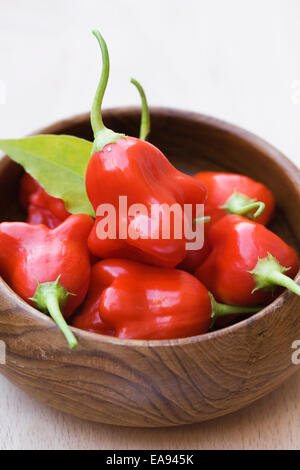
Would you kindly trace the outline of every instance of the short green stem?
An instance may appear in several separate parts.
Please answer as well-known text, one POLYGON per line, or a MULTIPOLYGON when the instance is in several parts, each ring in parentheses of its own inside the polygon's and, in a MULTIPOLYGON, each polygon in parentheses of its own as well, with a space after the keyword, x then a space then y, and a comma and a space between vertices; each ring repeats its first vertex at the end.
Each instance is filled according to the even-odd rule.
POLYGON ((210 221, 211 219, 211 217, 209 216, 203 216, 205 217, 201 217, 193 219, 193 222, 196 223, 206 223, 210 221))
POLYGON ((93 34, 97 39, 100 46, 102 57, 102 70, 100 79, 94 99, 91 111, 91 124, 94 134, 95 141, 93 145, 92 154, 101 151, 104 147, 106 145, 110 143, 114 143, 120 138, 126 137, 124 136, 126 135, 117 133, 105 127, 103 122, 101 109, 104 95, 106 89, 109 76, 109 69, 110 67, 108 50, 105 42, 99 31, 93 29, 93 34))
POLYGON ((224 209, 229 214, 245 215, 247 217, 251 219, 256 218, 264 211, 265 207, 264 203, 255 199, 252 199, 245 195, 235 191, 227 200, 224 205, 220 206, 220 209, 224 209))
POLYGON ((256 265, 253 270, 248 272, 253 276, 255 287, 252 292, 260 289, 269 290, 274 290, 275 286, 280 286, 288 289, 300 296, 300 287, 297 283, 284 273, 291 268, 282 266, 276 258, 269 253, 265 258, 259 258, 256 265))
POLYGON ((216 301, 211 293, 209 293, 212 308, 212 312, 211 316, 212 320, 210 328, 212 328, 217 318, 228 315, 244 314, 251 313, 256 313, 261 310, 264 306, 249 306, 249 307, 233 305, 223 304, 216 301))
POLYGON ((61 308, 64 308, 70 295, 75 295, 68 292, 59 282, 59 276, 56 281, 53 282, 39 283, 34 295, 30 300, 34 301, 38 309, 45 313, 50 315, 64 335, 71 349, 75 348, 78 344, 76 339, 69 326, 66 322, 61 312, 61 308))
POLYGON ((142 111, 141 118, 140 131, 139 138, 142 140, 146 140, 147 137, 150 131, 150 117, 148 105, 145 93, 142 86, 141 85, 138 81, 133 78, 131 78, 131 83, 135 85, 140 95, 141 100, 142 104, 142 111))

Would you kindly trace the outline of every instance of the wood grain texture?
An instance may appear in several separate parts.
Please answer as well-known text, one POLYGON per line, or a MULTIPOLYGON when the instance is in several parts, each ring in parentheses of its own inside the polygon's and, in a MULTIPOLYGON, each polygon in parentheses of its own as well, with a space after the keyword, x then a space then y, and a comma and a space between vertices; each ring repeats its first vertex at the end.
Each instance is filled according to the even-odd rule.
MULTIPOLYGON (((0 288, 0 338, 7 344, 7 364, 0 367, 0 372, 31 395, 51 406, 84 419, 117 425, 147 427, 173 426, 211 419, 237 410, 269 393, 298 368, 291 363, 291 343, 300 337, 300 298, 286 291, 269 306, 251 318, 229 328, 198 337, 169 341, 129 341, 110 338, 74 329, 79 341, 78 349, 69 352, 62 337, 51 320, 26 304, 1 281, 0 288)), ((150 141, 159 146, 176 166, 188 172, 216 168, 242 172, 267 184, 274 193, 280 209, 273 225, 288 241, 299 248, 300 213, 291 210, 290 200, 297 208, 300 204, 299 171, 282 154, 262 140, 236 127, 205 116, 166 109, 151 108, 152 128, 150 141)), ((117 131, 123 130, 128 134, 137 135, 139 111, 135 108, 107 110, 104 115, 105 123, 117 131)), ((88 138, 92 138, 87 114, 48 127, 43 132, 69 133, 88 138)), ((5 159, 0 170, 0 188, 9 175, 11 185, 16 185, 20 174, 19 168, 5 159)), ((2 206, 2 214, 17 207, 10 195, 6 204, 2 206)))

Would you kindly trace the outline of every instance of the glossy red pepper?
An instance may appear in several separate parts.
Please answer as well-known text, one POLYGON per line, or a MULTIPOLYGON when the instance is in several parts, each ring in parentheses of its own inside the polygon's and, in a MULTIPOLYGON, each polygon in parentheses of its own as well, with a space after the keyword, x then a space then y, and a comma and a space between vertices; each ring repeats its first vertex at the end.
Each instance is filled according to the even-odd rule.
POLYGON ((30 224, 43 224, 50 228, 55 228, 71 214, 66 209, 63 200, 61 199, 50 196, 34 178, 26 172, 21 178, 19 199, 22 206, 27 212, 27 222, 30 224))
MULTIPOLYGON (((205 225, 204 240, 203 248, 197 250, 189 251, 184 260, 177 266, 181 269, 187 270, 192 273, 199 267, 210 253, 211 249, 208 239, 208 231, 213 224, 228 213, 235 213, 242 214, 263 224, 267 224, 273 215, 275 204, 273 195, 263 184, 258 183, 243 175, 227 173, 207 172, 200 172, 194 176, 201 181, 205 186, 207 190, 207 198, 205 202, 205 216, 210 219, 205 225)), ((222 319, 222 323, 228 322, 228 318, 222 319)))
POLYGON ((110 259, 99 262, 92 267, 91 285, 82 312, 73 319, 73 325, 79 328, 98 333, 112 335, 120 338, 135 339, 167 339, 180 338, 197 335, 207 332, 213 317, 246 311, 257 311, 257 308, 246 308, 219 304, 212 299, 204 285, 193 276, 183 271, 174 269, 168 269, 144 265, 130 260, 110 259))
POLYGON ((19 222, 4 222, 0 224, 0 273, 3 278, 18 295, 28 302, 51 315, 65 335, 72 348, 78 343, 62 317, 68 318, 83 301, 88 289, 91 269, 89 254, 87 247, 87 237, 93 225, 93 219, 86 215, 72 215, 54 230, 42 225, 31 225, 19 222), (63 317, 60 313, 61 307, 63 311, 63 317))
POLYGON ((285 287, 300 295, 300 287, 291 278, 295 276, 299 266, 297 254, 293 248, 288 245, 278 236, 262 225, 240 216, 232 215, 227 215, 212 226, 209 232, 209 242, 212 248, 211 252, 204 262, 195 272, 195 276, 205 284, 218 301, 222 302, 249 306, 260 304, 267 304, 275 298, 280 292, 278 286, 285 287))
POLYGON ((195 270, 202 264, 210 252, 211 250, 209 242, 208 243, 209 220, 206 220, 204 227, 204 240, 202 248, 195 250, 191 250, 187 251, 185 257, 177 266, 178 269, 181 269, 193 274, 195 270))
POLYGON ((271 192, 266 186, 247 177, 239 174, 212 172, 201 172, 195 175, 195 178, 203 183, 207 191, 207 198, 205 202, 205 216, 210 216, 211 219, 208 225, 212 226, 216 222, 222 217, 227 214, 231 214, 242 215, 264 225, 268 223, 273 214, 275 206, 274 198, 271 192))
POLYGON ((88 243, 91 252, 100 258, 108 258, 113 257, 128 258, 151 264, 168 267, 175 267, 186 255, 186 241, 185 237, 177 239, 171 226, 170 235, 166 240, 162 237, 160 229, 156 229, 167 216, 171 206, 176 202, 183 209, 184 204, 192 204, 194 212, 192 217, 196 217, 196 205, 204 202, 206 192, 202 183, 194 178, 186 175, 174 168, 160 150, 143 140, 115 133, 103 125, 100 109, 107 82, 109 69, 109 59, 105 42, 98 32, 94 32, 100 44, 103 61, 102 75, 91 112, 91 122, 95 137, 92 156, 87 169, 86 178, 86 191, 97 215, 95 225, 90 235, 88 243), (115 239, 110 238, 100 239, 97 231, 98 223, 104 219, 104 215, 97 210, 102 204, 110 204, 117 210, 117 216, 116 235, 115 239), (140 235, 136 240, 129 236, 126 228, 124 237, 119 233, 120 223, 118 214, 119 202, 119 196, 127 196, 127 207, 137 204, 142 204, 148 210, 148 215, 140 214, 130 216, 124 215, 121 224, 134 227, 135 233, 140 235), (150 218, 151 208, 155 204, 160 205, 160 213, 159 222, 154 226, 150 218), (153 227, 157 234, 157 239, 152 239, 149 235, 153 227), (143 238, 144 234, 148 239, 143 238))

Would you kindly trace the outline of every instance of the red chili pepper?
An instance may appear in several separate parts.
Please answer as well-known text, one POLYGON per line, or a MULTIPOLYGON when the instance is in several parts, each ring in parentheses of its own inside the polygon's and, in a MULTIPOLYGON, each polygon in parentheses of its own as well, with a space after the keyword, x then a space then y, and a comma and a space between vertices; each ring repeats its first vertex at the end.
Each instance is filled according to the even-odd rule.
POLYGON ((135 339, 165 339, 180 338, 197 335, 207 332, 213 318, 234 313, 253 312, 259 309, 255 307, 249 308, 223 305, 216 302, 210 296, 206 288, 193 276, 183 271, 174 269, 168 269, 145 265, 129 260, 111 259, 100 261, 92 267, 92 273, 91 282, 87 298, 81 313, 73 319, 73 325, 79 328, 98 333, 112 335, 120 338, 135 339))
POLYGON ((21 179, 20 188, 20 194, 19 196, 21 205, 27 212, 27 222, 30 224, 43 224, 51 228, 55 228, 67 218, 70 214, 66 209, 63 200, 61 199, 50 196, 34 178, 26 172, 21 179))
POLYGON ((174 203, 178 203, 183 210, 184 204, 190 204, 194 207, 193 217, 196 217, 196 204, 203 203, 206 192, 201 182, 192 177, 183 174, 173 167, 160 150, 149 143, 139 139, 115 133, 104 126, 101 115, 101 105, 109 74, 109 59, 106 45, 99 32, 94 32, 101 48, 103 63, 101 79, 96 94, 91 113, 91 122, 95 137, 92 156, 87 169, 86 178, 86 185, 87 193, 97 215, 95 225, 90 235, 88 243, 90 251, 95 255, 101 258, 119 257, 127 258, 167 267, 175 267, 186 255, 186 241, 185 237, 177 239, 171 226, 170 235, 166 240, 162 237, 160 229, 156 231, 158 239, 149 236, 152 227, 161 227, 161 223, 168 215, 168 211, 174 203), (149 214, 137 214, 130 216, 125 215, 121 222, 133 227, 139 238, 133 239, 125 228, 125 235, 119 234, 120 224, 117 213, 116 238, 100 239, 97 229, 99 222, 105 218, 96 211, 100 205, 109 204, 117 210, 119 206, 119 196, 127 196, 127 207, 136 204, 143 204, 149 214), (160 205, 160 213, 159 222, 155 225, 151 219, 151 208, 153 204, 160 205))
MULTIPOLYGON (((205 232, 204 245, 202 249, 188 252, 185 259, 177 266, 181 269, 184 269, 192 273, 201 265, 211 251, 211 248, 208 239, 208 231, 213 224, 228 213, 235 213, 242 214, 250 218, 255 218, 257 222, 267 224, 273 214, 275 205, 274 198, 271 192, 262 184, 256 182, 245 176, 237 174, 209 172, 200 172, 194 176, 201 181, 205 186, 207 190, 207 199, 205 202, 205 216, 209 217, 210 221, 205 224, 205 232)), ((221 321, 220 323, 228 322, 227 318, 221 321)))
POLYGON ((242 215, 262 224, 266 225, 272 217, 275 206, 274 198, 271 192, 266 186, 251 179, 245 176, 237 174, 212 172, 200 172, 194 176, 203 183, 207 191, 207 199, 205 203, 205 216, 210 216, 211 220, 209 224, 211 226, 226 214, 231 214, 242 215))
POLYGON ((181 269, 193 274, 195 270, 201 265, 208 255, 210 253, 211 249, 208 239, 209 223, 210 217, 203 217, 206 219, 204 227, 204 242, 202 248, 195 250, 191 250, 187 251, 184 259, 177 265, 177 269, 181 269))
POLYGON ((224 217, 212 226, 209 232, 209 242, 212 248, 211 252, 204 262, 195 272, 195 276, 206 285, 218 301, 232 304, 247 305, 266 304, 273 300, 279 293, 278 286, 286 287, 300 296, 300 287, 291 278, 296 275, 298 268, 298 258, 294 249, 288 245, 279 237, 263 226, 240 216, 229 215, 224 217))
POLYGON ((0 274, 15 292, 21 297, 44 312, 49 313, 65 335, 71 348, 77 345, 76 339, 63 318, 68 318, 83 301, 89 286, 91 268, 87 243, 87 237, 93 225, 93 219, 85 214, 69 216, 61 225, 54 229, 50 229, 43 225, 31 225, 19 222, 4 222, 0 224, 0 274), (60 312, 61 307, 63 311, 63 317, 60 312))

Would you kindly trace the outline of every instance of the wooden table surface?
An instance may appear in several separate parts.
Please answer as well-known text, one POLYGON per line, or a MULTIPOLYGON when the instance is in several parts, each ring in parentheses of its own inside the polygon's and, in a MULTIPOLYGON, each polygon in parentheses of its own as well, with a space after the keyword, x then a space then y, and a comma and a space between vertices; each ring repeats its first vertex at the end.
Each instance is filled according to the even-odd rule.
MULTIPOLYGON (((144 85, 150 104, 187 109, 213 115, 239 125, 263 137, 281 150, 300 167, 300 2, 296 0, 226 0, 188 0, 184 3, 180 0, 85 0, 26 0, 0 0, 1 15, 0 40, 0 138, 19 137, 61 118, 85 111, 90 108, 100 69, 98 45, 89 32, 95 27, 101 30, 108 43, 111 57, 111 78, 104 104, 105 108, 139 103, 136 91, 128 81, 132 75, 144 85)), ((210 422, 177 428, 143 430, 115 427, 80 421, 39 403, 0 377, 0 449, 279 449, 300 449, 300 372, 292 377, 273 393, 239 412, 210 422)))

